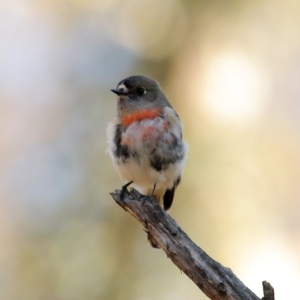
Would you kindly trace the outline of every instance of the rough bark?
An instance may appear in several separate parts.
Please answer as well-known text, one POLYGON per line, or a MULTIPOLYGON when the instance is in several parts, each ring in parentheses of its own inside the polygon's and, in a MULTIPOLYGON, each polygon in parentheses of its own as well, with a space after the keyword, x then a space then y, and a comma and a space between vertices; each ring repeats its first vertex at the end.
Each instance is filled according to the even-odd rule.
MULTIPOLYGON (((188 276, 210 299, 219 300, 259 300, 259 298, 238 279, 230 269, 223 266, 208 255, 189 238, 186 233, 182 231, 175 221, 159 206, 153 197, 140 195, 136 190, 132 189, 131 191, 123 194, 118 190, 110 194, 113 198, 124 210, 128 212, 142 224, 150 237, 155 240, 159 248, 161 248, 178 268, 188 276)), ((264 282, 263 286, 264 290, 264 300, 274 300, 274 291, 272 287, 264 282), (270 286, 273 291, 273 299, 271 295, 270 286)))
POLYGON ((263 286, 264 298, 263 296, 262 300, 275 300, 275 293, 273 288, 270 283, 269 283, 265 281, 262 282, 263 286))

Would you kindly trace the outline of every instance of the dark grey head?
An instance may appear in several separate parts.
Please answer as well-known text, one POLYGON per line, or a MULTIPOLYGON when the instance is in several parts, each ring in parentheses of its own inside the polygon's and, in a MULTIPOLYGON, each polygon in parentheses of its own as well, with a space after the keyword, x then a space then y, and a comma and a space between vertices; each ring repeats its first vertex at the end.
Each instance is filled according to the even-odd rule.
POLYGON ((116 89, 112 89, 111 91, 118 95, 118 115, 122 116, 141 110, 151 108, 163 108, 167 106, 171 107, 168 101, 162 92, 158 83, 155 81, 145 76, 131 76, 119 82, 116 89))

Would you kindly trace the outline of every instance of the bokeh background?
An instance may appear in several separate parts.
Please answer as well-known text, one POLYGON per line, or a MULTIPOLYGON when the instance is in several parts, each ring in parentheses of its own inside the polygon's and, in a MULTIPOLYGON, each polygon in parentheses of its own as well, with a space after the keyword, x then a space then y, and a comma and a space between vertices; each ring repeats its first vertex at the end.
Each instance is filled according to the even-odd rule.
POLYGON ((18 0, 0 1, 0 257, 0 298, 7 300, 93 300, 208 299, 190 280, 175 267, 162 251, 153 250, 148 244, 141 226, 114 203, 109 193, 122 185, 115 172, 106 151, 106 125, 115 115, 116 97, 108 90, 129 75, 143 74, 157 79, 184 123, 184 137, 191 147, 181 186, 178 190, 171 215, 196 243, 215 259, 233 270, 240 279, 261 298, 262 294, 261 282, 266 279, 275 287, 277 300, 300 299, 300 15, 300 2, 296 0, 277 1, 147 0, 73 0, 18 0))

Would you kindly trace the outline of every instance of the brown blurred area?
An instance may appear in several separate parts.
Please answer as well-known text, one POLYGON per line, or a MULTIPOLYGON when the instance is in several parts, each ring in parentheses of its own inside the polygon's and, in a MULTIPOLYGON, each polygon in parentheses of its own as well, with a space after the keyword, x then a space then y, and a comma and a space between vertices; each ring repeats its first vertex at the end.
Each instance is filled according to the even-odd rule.
POLYGON ((184 137, 189 145, 189 156, 181 185, 177 192, 171 215, 195 242, 216 260, 233 270, 246 285, 261 297, 262 293, 261 282, 266 279, 275 287, 276 299, 300 299, 300 84, 300 2, 296 0, 278 1, 210 1, 183 0, 149 1, 127 0, 48 1, 15 0, 0 2, 0 244, 0 299, 17 300, 94 300, 207 299, 188 278, 175 267, 162 251, 153 250, 148 244, 141 226, 115 204, 108 193, 122 186, 106 153, 106 125, 115 114, 116 98, 110 91, 122 79, 131 75, 145 75, 156 79, 179 114, 184 125, 184 137))

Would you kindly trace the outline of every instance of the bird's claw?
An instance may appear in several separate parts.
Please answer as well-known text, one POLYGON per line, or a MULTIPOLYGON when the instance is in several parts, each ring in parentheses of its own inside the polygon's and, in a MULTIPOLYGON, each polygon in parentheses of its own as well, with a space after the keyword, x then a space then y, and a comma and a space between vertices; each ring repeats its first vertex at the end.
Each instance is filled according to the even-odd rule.
POLYGON ((142 201, 141 205, 142 207, 145 203, 147 198, 148 197, 144 195, 140 195, 138 199, 140 201, 142 201))
POLYGON ((128 182, 127 184, 123 185, 121 191, 120 196, 120 198, 123 202, 125 195, 125 194, 129 195, 129 192, 127 188, 129 185, 133 183, 133 181, 128 182))

